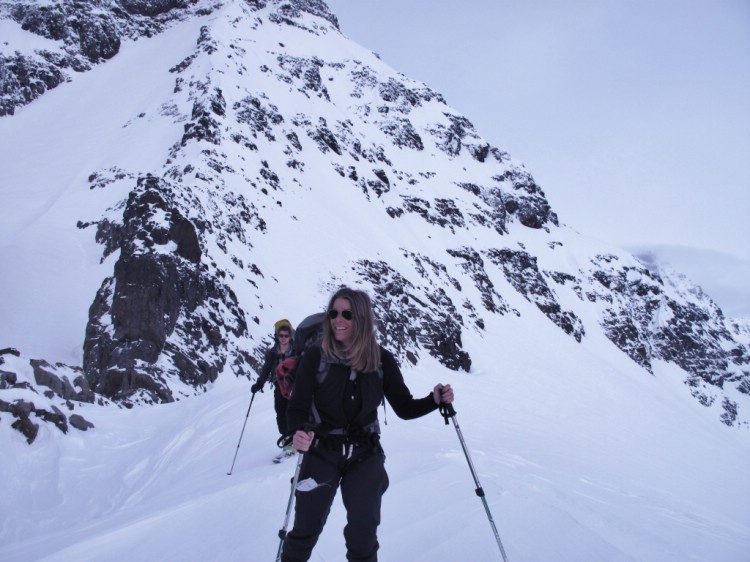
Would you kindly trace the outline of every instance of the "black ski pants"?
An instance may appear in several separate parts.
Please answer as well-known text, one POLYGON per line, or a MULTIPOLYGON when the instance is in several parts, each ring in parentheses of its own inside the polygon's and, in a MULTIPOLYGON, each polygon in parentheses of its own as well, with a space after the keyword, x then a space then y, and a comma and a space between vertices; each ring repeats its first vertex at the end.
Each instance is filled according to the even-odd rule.
POLYGON ((294 523, 285 540, 281 562, 304 562, 308 560, 325 524, 333 501, 339 487, 347 514, 347 522, 344 533, 348 562, 376 562, 379 545, 377 538, 377 528, 380 522, 381 499, 389 484, 388 477, 384 466, 385 456, 380 446, 364 445, 349 450, 343 445, 339 448, 315 447, 305 454, 302 464, 295 498, 296 502, 294 523))
POLYGON ((274 384, 274 404, 276 415, 276 421, 280 436, 284 436, 288 434, 287 426, 286 413, 289 400, 284 398, 280 392, 277 384, 274 384))

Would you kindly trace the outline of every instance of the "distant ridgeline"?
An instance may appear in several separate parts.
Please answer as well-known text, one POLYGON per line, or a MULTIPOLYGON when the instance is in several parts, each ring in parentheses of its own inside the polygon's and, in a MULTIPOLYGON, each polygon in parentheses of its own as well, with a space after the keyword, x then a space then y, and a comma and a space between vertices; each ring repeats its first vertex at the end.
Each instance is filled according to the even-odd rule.
POLYGON ((11 120, 15 109, 85 72, 95 72, 134 40, 141 43, 176 26, 199 19, 192 50, 171 66, 172 86, 144 108, 137 129, 146 145, 152 127, 177 124, 175 136, 164 145, 161 169, 123 169, 115 163, 84 171, 91 194, 103 189, 122 194, 118 204, 104 209, 96 222, 69 218, 102 246, 101 286, 91 297, 81 367, 56 365, 12 351, 0 356, 0 415, 33 442, 40 420, 64 430, 91 426, 74 408, 164 403, 203 392, 221 374, 255 377, 271 325, 284 305, 283 295, 312 289, 321 307, 331 289, 343 283, 368 289, 376 304, 381 341, 404 363, 417 364, 426 353, 454 372, 468 372, 473 364, 467 334, 496 346, 491 326, 543 316, 579 345, 598 332, 650 374, 659 360, 684 370, 685 389, 727 426, 747 427, 750 418, 750 329, 746 323, 727 319, 706 294, 681 279, 662 278, 625 251, 592 243, 559 223, 542 190, 522 164, 482 139, 469 121, 447 105, 441 95, 391 69, 375 55, 341 36, 336 18, 322 1, 117 0, 105 5, 67 1, 41 5, 31 0, 2 5, 0 15, 44 41, 0 55, 0 114, 11 120), (289 276, 291 259, 299 269, 289 276))

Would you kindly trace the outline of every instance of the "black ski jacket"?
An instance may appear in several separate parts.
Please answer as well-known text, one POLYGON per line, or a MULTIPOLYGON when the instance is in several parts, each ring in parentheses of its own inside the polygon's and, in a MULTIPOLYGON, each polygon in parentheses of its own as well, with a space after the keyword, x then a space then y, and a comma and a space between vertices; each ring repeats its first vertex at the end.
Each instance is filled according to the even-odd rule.
POLYGON ((311 407, 314 400, 322 425, 329 430, 336 428, 344 429, 348 433, 354 433, 369 426, 377 420, 377 410, 384 396, 397 415, 403 419, 412 419, 423 416, 438 409, 430 392, 425 398, 414 399, 406 385, 396 360, 390 352, 381 347, 382 380, 377 371, 358 374, 358 382, 355 388, 359 395, 361 407, 351 421, 347 420, 344 404, 347 388, 351 391, 351 385, 347 385, 351 370, 347 365, 339 363, 330 363, 328 371, 322 383, 318 384, 316 379, 322 351, 317 345, 304 353, 297 367, 294 390, 287 408, 287 420, 289 430, 294 431, 305 428, 311 421, 311 407))

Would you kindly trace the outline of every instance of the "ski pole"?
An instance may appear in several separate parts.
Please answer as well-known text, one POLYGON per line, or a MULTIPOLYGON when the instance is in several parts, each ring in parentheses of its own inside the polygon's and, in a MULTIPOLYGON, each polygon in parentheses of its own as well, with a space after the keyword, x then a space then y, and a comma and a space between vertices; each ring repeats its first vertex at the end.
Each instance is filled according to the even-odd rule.
POLYGON ((300 472, 303 457, 303 453, 298 453, 298 458, 293 479, 292 480, 290 495, 288 501, 285 517, 282 529, 280 529, 278 534, 280 541, 275 561, 280 562, 284 543, 287 533, 288 524, 290 519, 294 496, 300 472))
POLYGON ((247 412, 246 416, 237 446, 232 463, 230 470, 226 475, 231 475, 233 470, 234 465, 236 460, 240 445, 244 432, 245 428, 252 404, 254 399, 255 393, 253 393, 251 399, 247 412))
POLYGON ((480 498, 482 502, 496 539, 503 561, 508 562, 508 560, 497 529, 485 497, 485 494, 480 483, 471 459, 456 417, 456 412, 451 403, 442 403, 440 406, 440 413, 444 417, 446 425, 448 424, 448 418, 451 418, 455 428, 475 483, 476 487, 475 492, 480 498))

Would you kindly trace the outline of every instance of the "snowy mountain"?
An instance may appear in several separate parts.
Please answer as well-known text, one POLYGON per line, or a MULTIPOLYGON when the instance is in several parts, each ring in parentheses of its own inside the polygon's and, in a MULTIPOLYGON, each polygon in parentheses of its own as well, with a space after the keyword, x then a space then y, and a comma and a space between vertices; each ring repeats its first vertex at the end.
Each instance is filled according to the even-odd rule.
POLYGON ((658 271, 669 269, 673 270, 672 275, 681 275, 686 277, 693 283, 701 287, 720 307, 727 317, 735 319, 750 319, 750 260, 716 251, 679 246, 654 245, 652 246, 639 246, 626 248, 653 270, 658 271))
MULTIPOLYGON (((229 484, 216 454, 231 456, 257 366, 273 323, 284 316, 295 322, 322 308, 334 287, 347 284, 368 289, 376 304, 381 341, 397 355, 416 395, 441 379, 457 387, 457 407, 482 442, 483 473, 492 483, 492 502, 509 506, 499 525, 513 538, 508 555, 517 560, 739 560, 750 544, 746 506, 750 377, 750 324, 726 317, 708 295, 678 274, 658 270, 622 249, 608 246, 562 225, 529 171, 504 151, 488 144, 470 122, 427 86, 410 79, 341 34, 335 17, 321 1, 118 0, 89 3, 12 1, 0 4, 0 166, 1 212, 0 435, 14 462, 3 462, 0 485, 13 510, 2 514, 0 556, 10 560, 35 559, 246 559, 247 552, 272 552, 275 531, 256 539, 233 513, 252 511, 250 526, 257 529, 279 514, 289 475, 262 463, 274 432, 268 398, 254 409, 255 442, 238 468, 244 479, 229 484), (214 537, 200 545, 192 530, 197 512, 209 514, 212 529, 235 533, 227 544, 214 537), (138 521, 148 521, 167 538, 150 544, 138 521), (541 545, 528 528, 533 520, 558 546, 541 545), (687 472, 680 478, 667 471, 675 462, 687 472), (720 488, 699 483, 720 473, 720 488)), ((383 559, 494 559, 481 520, 452 534, 437 524, 477 508, 470 492, 414 523, 410 499, 381 532, 397 537, 383 559), (420 549, 435 531, 443 538, 430 554, 420 549), (476 537, 473 549, 457 540, 476 537)), ((448 482, 463 490, 467 469, 438 418, 385 431, 390 470, 426 472, 393 485, 387 497, 448 482)), ((340 534, 332 530, 319 548, 319 560, 342 559, 340 534)))

